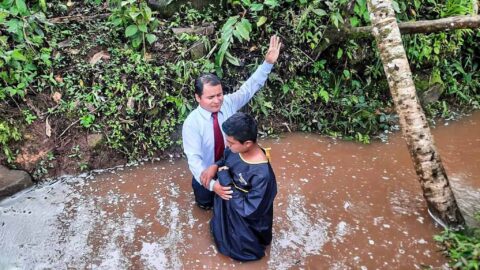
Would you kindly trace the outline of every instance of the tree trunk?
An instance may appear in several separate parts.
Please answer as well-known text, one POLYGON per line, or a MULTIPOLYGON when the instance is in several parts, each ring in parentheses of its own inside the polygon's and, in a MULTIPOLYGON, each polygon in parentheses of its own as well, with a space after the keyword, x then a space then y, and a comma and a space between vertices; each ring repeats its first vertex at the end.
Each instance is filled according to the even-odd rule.
POLYGON ((465 222, 457 204, 439 155, 434 145, 433 139, 425 116, 418 100, 409 65, 402 42, 399 28, 396 22, 395 14, 391 4, 391 0, 367 0, 372 26, 372 32, 376 40, 395 107, 396 111, 399 116, 401 128, 417 173, 430 214, 435 220, 445 227, 458 228, 464 226, 465 222))

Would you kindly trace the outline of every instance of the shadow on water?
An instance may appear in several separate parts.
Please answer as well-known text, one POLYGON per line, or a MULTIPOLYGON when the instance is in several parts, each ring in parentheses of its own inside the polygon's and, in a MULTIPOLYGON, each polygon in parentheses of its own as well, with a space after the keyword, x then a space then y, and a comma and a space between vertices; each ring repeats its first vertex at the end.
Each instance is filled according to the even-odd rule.
MULTIPOLYGON (((404 142, 399 134, 392 135, 388 143, 375 143, 368 145, 340 141, 311 134, 294 133, 275 139, 260 141, 263 146, 272 148, 272 163, 277 176, 279 192, 275 202, 274 239, 264 259, 250 263, 240 263, 218 254, 210 236, 208 223, 211 213, 195 208, 190 185, 191 177, 184 160, 172 162, 157 162, 90 173, 75 177, 63 177, 54 182, 32 188, 0 202, 0 269, 18 268, 25 269, 59 268, 134 269, 393 269, 419 269, 423 266, 442 267, 446 262, 431 237, 441 231, 430 219, 404 142)), ((461 121, 440 126, 433 130, 436 142, 457 197, 467 212, 480 211, 480 189, 480 112, 461 121)))

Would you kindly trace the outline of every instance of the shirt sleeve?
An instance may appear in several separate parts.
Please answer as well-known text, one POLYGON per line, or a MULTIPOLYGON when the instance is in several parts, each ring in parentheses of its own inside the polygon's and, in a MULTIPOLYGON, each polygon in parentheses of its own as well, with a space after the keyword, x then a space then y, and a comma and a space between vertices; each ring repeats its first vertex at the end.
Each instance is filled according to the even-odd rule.
POLYGON ((263 216, 268 208, 271 199, 269 195, 268 197, 269 188, 267 176, 262 174, 260 175, 254 175, 250 182, 252 186, 248 193, 244 193, 237 191, 238 193, 230 200, 234 209, 243 217, 248 218, 255 218, 263 216))
POLYGON ((203 158, 204 158, 202 154, 201 147, 201 137, 197 129, 192 126, 189 123, 185 122, 182 128, 182 135, 184 152, 186 155, 188 162, 189 168, 193 175, 196 180, 200 183, 200 176, 203 170, 205 169, 202 164, 203 158))
POLYGON ((272 69, 273 65, 264 61, 262 65, 260 65, 257 69, 240 88, 239 90, 233 93, 226 96, 226 100, 229 99, 230 105, 234 111, 237 111, 245 105, 261 87, 263 87, 272 69))
POLYGON ((232 184, 233 180, 230 174, 230 172, 227 168, 227 170, 223 170, 218 172, 217 173, 218 180, 222 186, 230 186, 228 185, 232 184))
POLYGON ((229 148, 225 148, 224 152, 221 159, 214 163, 219 167, 219 168, 225 166, 226 166, 226 162, 227 158, 230 154, 231 152, 229 148))

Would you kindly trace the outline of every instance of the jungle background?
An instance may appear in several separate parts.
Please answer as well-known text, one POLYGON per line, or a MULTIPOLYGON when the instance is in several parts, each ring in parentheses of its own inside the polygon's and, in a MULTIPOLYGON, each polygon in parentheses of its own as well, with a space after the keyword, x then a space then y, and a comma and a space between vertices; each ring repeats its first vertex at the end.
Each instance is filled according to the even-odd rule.
MULTIPOLYGON (((193 95, 193 81, 202 72, 213 72, 221 76, 227 93, 235 90, 261 64, 271 34, 279 34, 284 45, 281 58, 264 89, 258 93, 246 110, 258 118, 263 136, 288 131, 309 131, 366 143, 398 128, 382 66, 372 36, 350 37, 345 29, 370 25, 365 1, 310 1, 298 0, 254 2, 249 0, 220 3, 223 7, 207 6, 201 12, 187 5, 170 14, 156 12, 146 1, 40 1, 4 0, 0 7, 1 36, 0 67, 0 125, 1 163, 30 171, 35 179, 107 166, 114 162, 181 153, 179 131, 184 118, 196 105, 193 95)), ((431 34, 404 35, 404 42, 423 106, 432 123, 436 117, 448 118, 479 107, 479 48, 480 31, 467 29, 431 34)), ((393 1, 399 21, 426 20, 475 13, 475 3, 470 0, 431 1, 393 1)))
MULTIPOLYGON (((370 25, 369 16, 365 0, 332 0, 198 1, 197 9, 184 1, 89 0, 81 1, 47 1, 3 0, 0 5, 0 164, 27 171, 38 181, 49 177, 107 167, 144 158, 181 157, 180 128, 187 114, 197 106, 193 94, 193 81, 200 73, 211 72, 222 77, 225 93, 235 91, 263 60, 270 36, 277 33, 284 45, 280 57, 266 85, 255 97, 245 110, 257 117, 262 136, 276 136, 282 132, 299 131, 315 132, 338 138, 366 143, 376 139, 387 140, 388 133, 399 129, 397 120, 374 39, 369 35, 354 35, 349 29, 370 25)), ((403 40, 422 105, 432 125, 440 118, 451 119, 479 108, 480 64, 480 30, 464 29, 438 33, 403 35, 403 40)), ((393 0, 398 22, 429 20, 478 13, 478 3, 474 0, 393 0)), ((447 231, 439 240, 446 241, 460 236, 447 231)))

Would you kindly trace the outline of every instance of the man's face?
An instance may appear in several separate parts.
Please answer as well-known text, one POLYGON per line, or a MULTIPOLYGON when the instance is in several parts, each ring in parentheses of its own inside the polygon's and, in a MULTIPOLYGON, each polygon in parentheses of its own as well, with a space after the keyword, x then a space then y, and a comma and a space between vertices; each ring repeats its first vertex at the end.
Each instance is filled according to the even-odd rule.
POLYGON ((227 145, 233 153, 242 153, 248 150, 250 145, 252 144, 252 141, 245 141, 243 144, 241 143, 233 137, 231 136, 226 136, 227 145))
POLYGON ((214 86, 213 86, 209 84, 205 84, 203 88, 203 93, 200 97, 196 94, 195 93, 195 97, 200 106, 204 109, 212 113, 220 111, 220 109, 223 103, 223 90, 221 84, 214 86))

